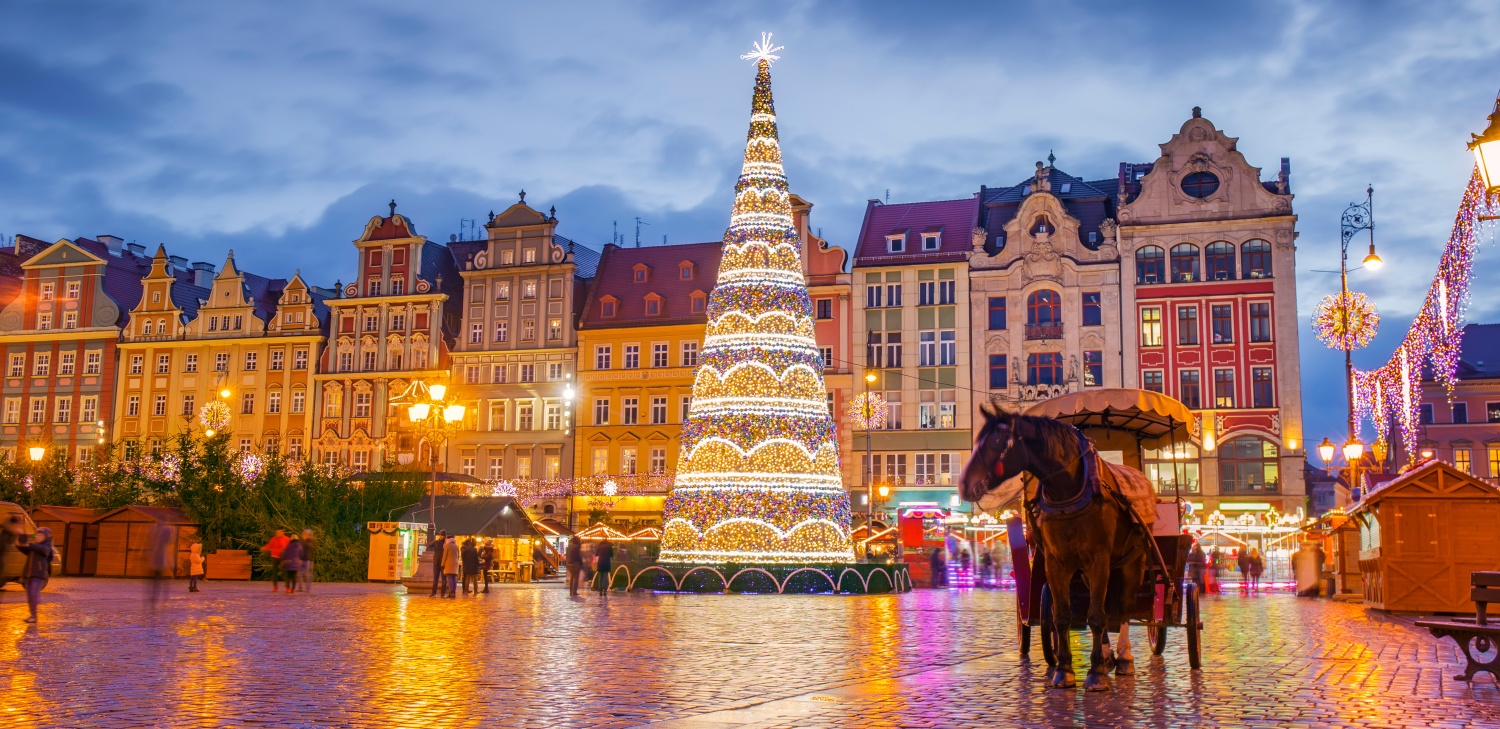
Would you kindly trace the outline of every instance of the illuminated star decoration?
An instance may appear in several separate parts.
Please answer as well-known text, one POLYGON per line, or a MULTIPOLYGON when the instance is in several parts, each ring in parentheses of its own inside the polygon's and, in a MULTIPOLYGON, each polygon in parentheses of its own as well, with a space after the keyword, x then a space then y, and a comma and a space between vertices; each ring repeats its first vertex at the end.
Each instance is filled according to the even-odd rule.
POLYGON ((228 405, 220 400, 214 400, 200 408, 199 419, 201 424, 206 428, 221 432, 228 426, 232 413, 228 405))
POLYGON ((760 41, 754 44, 752 52, 739 56, 745 60, 765 61, 768 66, 781 57, 774 53, 785 48, 781 46, 772 46, 772 34, 764 31, 760 41))
POLYGON ((1313 323, 1318 339, 1331 349, 1342 351, 1350 351, 1364 347, 1373 339, 1378 329, 1379 317, 1374 304, 1365 294, 1351 291, 1330 295, 1324 298, 1315 309, 1313 323))
POLYGON ((880 427, 886 420, 889 410, 887 403, 879 393, 864 393, 855 397, 851 402, 848 408, 848 413, 854 426, 863 430, 867 430, 880 427))

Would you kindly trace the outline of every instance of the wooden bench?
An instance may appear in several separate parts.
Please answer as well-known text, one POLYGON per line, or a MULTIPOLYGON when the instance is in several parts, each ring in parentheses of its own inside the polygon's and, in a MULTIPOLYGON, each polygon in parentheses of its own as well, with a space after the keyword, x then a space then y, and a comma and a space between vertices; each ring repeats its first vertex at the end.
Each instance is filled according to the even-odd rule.
POLYGON ((1455 676, 1455 680, 1471 681, 1478 672, 1487 672, 1500 681, 1500 651, 1496 651, 1500 643, 1500 624, 1491 624, 1487 618, 1487 605, 1492 602, 1500 603, 1500 572, 1473 572, 1471 576, 1471 598, 1476 605, 1476 615, 1475 619, 1458 618, 1448 621, 1425 620, 1416 622, 1417 626, 1427 628, 1436 638, 1451 637, 1464 654, 1466 661, 1465 673, 1455 676), (1487 659, 1476 658, 1475 653, 1493 656, 1487 659))

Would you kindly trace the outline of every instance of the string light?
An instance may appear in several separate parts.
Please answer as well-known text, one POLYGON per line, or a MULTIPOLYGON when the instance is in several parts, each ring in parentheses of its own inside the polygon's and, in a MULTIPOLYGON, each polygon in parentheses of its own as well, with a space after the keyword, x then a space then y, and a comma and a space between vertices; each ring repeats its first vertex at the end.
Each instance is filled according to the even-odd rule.
POLYGON ((677 564, 734 563, 828 564, 853 562, 850 504, 842 485, 834 420, 827 406, 821 354, 816 342, 814 311, 802 270, 799 238, 793 223, 790 194, 782 164, 769 70, 777 49, 766 34, 747 57, 758 63, 750 127, 717 281, 706 308, 708 321, 672 492, 664 506, 660 562, 677 564))

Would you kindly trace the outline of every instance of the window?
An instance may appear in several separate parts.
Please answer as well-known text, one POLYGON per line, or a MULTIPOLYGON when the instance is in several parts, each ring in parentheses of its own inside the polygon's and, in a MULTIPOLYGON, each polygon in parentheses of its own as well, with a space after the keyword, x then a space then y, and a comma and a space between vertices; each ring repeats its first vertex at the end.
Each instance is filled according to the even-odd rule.
POLYGON ((367 314, 364 319, 364 331, 369 332, 373 332, 378 331, 378 325, 379 321, 378 316, 371 314, 367 314))
MULTIPOLYGON (((938 303, 945 305, 954 304, 956 296, 956 281, 951 279, 945 280, 941 279, 938 281, 939 295, 938 303)), ((944 275, 950 275, 954 272, 950 270, 939 271, 940 277, 944 275)))
POLYGON ((1235 254, 1233 245, 1226 242, 1221 241, 1210 244, 1205 250, 1205 257, 1207 280, 1231 280, 1235 278, 1235 254))
POLYGON ((495 384, 503 384, 509 381, 508 375, 509 366, 501 363, 495 363, 492 368, 492 376, 491 381, 495 384))
POLYGON ((956 364, 956 330, 944 330, 939 332, 939 366, 952 366, 956 364))
POLYGON ((66 282, 66 288, 65 299, 77 299, 80 297, 81 285, 80 281, 70 281, 66 282))
POLYGON ((215 353, 215 372, 228 372, 229 354, 224 352, 215 353))
POLYGON ((508 338, 508 322, 503 320, 495 322, 495 327, 494 342, 506 342, 508 338))
POLYGON ((696 341, 684 341, 682 344, 682 366, 687 367, 696 367, 699 360, 699 343, 696 341))
POLYGON ((85 359, 85 375, 92 374, 96 375, 101 373, 102 363, 102 356, 101 352, 96 351, 86 352, 85 359))
MULTIPOLYGON (((937 290, 936 291, 937 281, 919 281, 918 285, 919 289, 919 306, 930 306, 935 305, 937 290)), ((931 272, 918 272, 930 274, 931 272)))
POLYGON ((530 264, 536 261, 536 248, 527 248, 523 250, 523 263, 530 264))
POLYGON ((608 448, 597 447, 592 449, 591 456, 591 471, 593 475, 598 476, 606 475, 609 473, 608 464, 608 448))
POLYGON ((929 330, 919 332, 919 366, 935 366, 937 355, 937 332, 929 330))
POLYGON ((1027 299, 1027 325, 1048 325, 1061 323, 1061 296, 1058 292, 1044 289, 1032 293, 1027 299))
POLYGON ((1490 479, 1500 477, 1500 446, 1491 445, 1487 449, 1487 459, 1490 479))
POLYGON ((1272 342, 1271 330, 1270 309, 1270 303, 1250 303, 1249 308, 1250 342, 1272 342))
POLYGON ((245 352, 244 363, 244 371, 253 371, 257 370, 258 364, 258 352, 253 351, 245 352))
POLYGON ((519 381, 523 383, 528 383, 535 382, 535 364, 519 364, 519 381))
POLYGON ((1454 448, 1453 452, 1454 456, 1454 466, 1463 473, 1472 475, 1472 450, 1469 448, 1454 448))
MULTIPOLYGON (((61 423, 68 423, 72 422, 72 397, 60 397, 56 399, 55 408, 54 422, 61 423)), ((165 415, 165 396, 158 396, 161 401, 161 414, 165 415)))
POLYGON ((1493 423, 1500 423, 1500 402, 1486 402, 1486 422, 1493 423))
POLYGON ((551 318, 548 323, 548 341, 555 341, 561 340, 562 336, 562 320, 559 318, 551 318))
POLYGON ((480 366, 477 364, 469 364, 464 367, 464 384, 478 384, 480 376, 480 366))
MULTIPOLYGON (((885 297, 888 307, 898 308, 902 306, 902 285, 898 282, 896 283, 887 283, 885 287, 885 297)), ((900 274, 893 274, 898 276, 900 274)))
POLYGON ((1143 471, 1147 478, 1154 486, 1158 494, 1173 495, 1179 492, 1183 493, 1196 494, 1200 492, 1199 455, 1198 447, 1190 443, 1177 443, 1174 447, 1170 445, 1160 448, 1143 448, 1143 471))
POLYGON ((638 416, 639 412, 639 403, 637 397, 622 397, 622 425, 637 425, 639 420, 638 416))
POLYGON ((1061 353, 1043 352, 1028 355, 1028 385, 1061 385, 1065 382, 1063 372, 1063 359, 1061 353))
POLYGON ((195 394, 184 394, 182 400, 181 411, 181 415, 185 417, 192 417, 195 413, 195 394))
POLYGON ((167 405, 167 399, 166 395, 154 395, 152 415, 158 417, 166 415, 167 405))
POLYGON ((1211 172, 1204 171, 1190 173, 1182 178, 1181 187, 1184 193, 1192 197, 1202 199, 1214 193, 1219 188, 1219 179, 1211 172))
POLYGON ((233 328, 236 332, 242 329, 243 317, 240 315, 235 315, 234 318, 234 323, 233 328))
POLYGON ((523 319, 522 324, 521 341, 535 341, 535 321, 532 319, 523 319))
POLYGON ((287 457, 292 460, 301 460, 303 456, 302 445, 302 441, 301 437, 292 437, 288 439, 287 457))
POLYGON ((304 349, 299 349, 294 351, 294 361, 293 370, 306 370, 308 363, 308 350, 304 349))
POLYGON ((1141 344, 1145 347, 1157 347, 1162 346, 1162 334, 1161 309, 1157 307, 1149 307, 1141 309, 1141 344))
POLYGON ((1456 402, 1452 404, 1452 422, 1456 424, 1463 424, 1468 423, 1468 418, 1467 403, 1461 402, 1456 402))
POLYGON ((1190 409, 1200 409, 1202 404, 1201 391, 1201 374, 1199 370, 1182 370, 1179 374, 1179 390, 1178 399, 1190 409))
POLYGON ((831 347, 820 347, 820 357, 822 364, 824 370, 830 370, 835 368, 833 353, 834 349, 831 347))
MULTIPOLYGON (((78 314, 75 312, 65 312, 63 315, 63 329, 68 330, 76 329, 78 322, 78 314)), ((161 334, 167 334, 164 325, 161 329, 161 334)))
POLYGON ((606 370, 611 368, 612 347, 609 345, 596 345, 595 350, 595 368, 599 370, 606 370))
POLYGON ((506 428, 506 403, 502 402, 491 402, 489 409, 489 421, 488 428, 492 431, 504 431, 506 428))
POLYGON ((1177 310, 1177 344, 1182 345, 1195 345, 1199 344, 1198 306, 1180 306, 1177 310))
POLYGON ((212 332, 218 330, 218 321, 216 317, 211 316, 207 318, 208 327, 208 331, 212 332))
POLYGON ((1006 298, 1002 296, 988 298, 988 328, 991 330, 1002 330, 1006 329, 1006 298))
POLYGON ((904 253, 906 238, 905 234, 887 236, 887 251, 890 253, 904 253))
POLYGON ((535 279, 522 281, 522 299, 533 299, 537 298, 538 283, 535 279))
POLYGON ((604 426, 609 425, 610 411, 610 402, 608 398, 595 398, 593 407, 594 417, 593 423, 597 426, 604 426))
POLYGON ((690 297, 692 313, 704 313, 706 309, 706 295, 700 292, 694 292, 690 297))
POLYGON ((635 369, 640 367, 640 345, 636 344, 628 344, 624 346, 624 356, 623 367, 626 369, 635 369))
POLYGON ((498 480, 503 478, 503 457, 499 456, 490 456, 488 462, 488 477, 492 480, 498 480))
POLYGON ((392 314, 390 318, 389 326, 388 330, 391 331, 401 332, 406 330, 405 319, 405 314, 392 314))
POLYGON ((1211 305, 1211 321, 1213 344, 1233 343, 1233 318, 1231 305, 1211 305))
POLYGON ((654 297, 645 299, 645 314, 649 316, 659 315, 661 312, 660 303, 660 299, 654 297))
POLYGON ((55 291, 55 284, 50 282, 41 283, 40 290, 39 300, 45 302, 51 301, 54 299, 55 291))
POLYGON ((1199 274, 1199 251, 1196 245, 1189 244, 1179 244, 1171 249, 1172 282, 1190 282, 1202 280, 1199 274))
MULTIPOLYGON (((45 377, 50 376, 50 369, 51 357, 50 353, 36 353, 34 356, 33 371, 33 375, 39 377, 45 377)), ((138 368, 133 374, 140 374, 138 368)))
POLYGON ((254 393, 242 393, 241 414, 254 414, 255 395, 254 393))
POLYGON ((324 413, 324 417, 329 418, 337 418, 342 417, 342 390, 328 390, 325 395, 324 402, 325 406, 324 413))
MULTIPOLYGON (((134 417, 140 415, 140 397, 136 395, 127 396, 126 411, 127 416, 134 417)), ((37 404, 45 404, 37 400, 33 400, 33 423, 41 422, 38 411, 37 404)))
POLYGON ((1279 450, 1276 444, 1258 437, 1246 436, 1233 439, 1221 445, 1219 464, 1220 468, 1221 494, 1242 494, 1275 493, 1279 491, 1279 450))
POLYGON ((616 308, 616 302, 610 299, 601 300, 601 316, 607 318, 615 316, 616 308))
POLYGON ((1163 372, 1159 370, 1152 370, 1142 372, 1142 377, 1143 389, 1151 392, 1164 393, 1163 372))
MULTIPOLYGON (((133 375, 139 375, 143 373, 143 363, 144 359, 143 355, 135 354, 130 357, 129 373, 133 375)), ((47 374, 42 368, 47 355, 39 354, 34 358, 36 363, 34 375, 42 375, 47 374)))
POLYGON ((621 449, 621 464, 620 473, 626 475, 631 475, 637 473, 637 449, 633 447, 625 447, 621 449))
POLYGON ((1253 407, 1260 408, 1275 408, 1274 385, 1272 375, 1272 369, 1268 367, 1254 367, 1252 371, 1252 395, 1253 407))
POLYGON ((550 430, 561 430, 561 404, 549 403, 545 405, 545 429, 550 430))
MULTIPOLYGON (((495 283, 494 288, 495 299, 499 301, 508 301, 510 298, 510 281, 501 281, 495 283)), ((508 258, 508 255, 503 255, 502 259, 508 258)), ((510 251, 505 251, 504 254, 510 254, 510 251)))
POLYGON ((12 354, 10 358, 8 374, 9 377, 24 377, 25 357, 21 354, 12 354))
POLYGON ((469 343, 474 344, 482 343, 483 325, 482 323, 472 323, 470 331, 469 343))
POLYGON ((651 366, 654 368, 664 368, 668 366, 668 343, 652 343, 652 349, 651 366))
POLYGON ((198 365, 198 355, 195 353, 190 353, 185 355, 184 360, 184 373, 196 373, 198 365))
POLYGON ((50 330, 53 328, 52 323, 53 319, 51 313, 40 313, 38 316, 38 330, 50 330))
POLYGON ((922 251, 935 251, 939 250, 941 240, 939 234, 922 234, 922 251))
POLYGON ((280 350, 275 350, 271 352, 270 363, 270 371, 280 371, 284 369, 284 351, 280 350))
POLYGON ((692 278, 693 274, 693 264, 688 262, 679 263, 679 278, 683 280, 688 280, 692 278))
POLYGON ((1268 278, 1272 276, 1271 248, 1270 244, 1262 240, 1250 240, 1241 246, 1242 269, 1246 278, 1268 278))
POLYGON ((371 371, 376 369, 376 351, 372 350, 369 350, 362 353, 363 364, 362 369, 365 371, 371 371))
POLYGON ((1082 298, 1082 324, 1085 326, 1096 326, 1102 324, 1102 317, 1101 296, 1101 292, 1084 292, 1082 298))
POLYGON ((1084 387, 1097 387, 1103 385, 1103 368, 1102 351, 1096 350, 1084 351, 1084 387))
POLYGON ((1428 403, 1419 404, 1419 423, 1423 425, 1434 424, 1434 409, 1432 404, 1428 403))
POLYGON ((667 398, 664 396, 653 396, 650 400, 650 423, 654 425, 667 424, 667 398))
POLYGON ((560 362, 548 364, 548 381, 559 381, 564 379, 564 365, 560 362))
POLYGON ((61 376, 71 376, 75 374, 75 369, 76 353, 70 352, 60 353, 58 373, 61 376))
POLYGON ((1163 249, 1157 246, 1145 246, 1137 251, 1137 284, 1154 284, 1163 282, 1165 278, 1165 253, 1163 249))
POLYGON ((292 394, 291 405, 291 412, 299 414, 304 412, 305 406, 305 392, 301 390, 294 390, 292 394))
POLYGON ((692 399, 690 395, 685 395, 680 397, 680 406, 681 422, 687 423, 690 411, 692 399))
POLYGON ((4 423, 9 424, 18 424, 20 420, 21 401, 20 398, 6 398, 4 402, 4 423))
POLYGON ((533 404, 528 402, 520 404, 517 409, 518 413, 518 430, 525 431, 533 430, 533 404))
POLYGON ((833 303, 832 299, 818 299, 816 303, 818 319, 833 319, 832 311, 833 303))
POLYGON ((143 329, 143 334, 148 336, 153 334, 154 329, 154 325, 152 321, 148 319, 144 322, 143 329))
POLYGON ((649 472, 656 474, 664 473, 666 470, 666 448, 652 448, 649 452, 649 472))
POLYGON ((867 299, 866 308, 881 308, 883 299, 882 294, 882 288, 878 285, 871 285, 866 288, 867 299))
POLYGON ((94 422, 97 417, 97 409, 98 401, 96 396, 88 396, 81 399, 81 422, 94 422))
POLYGON ((1235 408, 1235 371, 1231 369, 1214 369, 1215 389, 1215 408, 1235 408))

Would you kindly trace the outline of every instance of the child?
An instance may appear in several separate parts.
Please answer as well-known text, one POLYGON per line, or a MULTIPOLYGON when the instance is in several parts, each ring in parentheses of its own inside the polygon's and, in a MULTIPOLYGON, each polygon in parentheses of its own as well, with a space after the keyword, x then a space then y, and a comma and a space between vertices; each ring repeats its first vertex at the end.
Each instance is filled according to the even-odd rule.
POLYGON ((189 592, 199 592, 198 581, 204 574, 205 559, 201 552, 202 548, 202 543, 195 543, 190 546, 189 565, 189 592))

